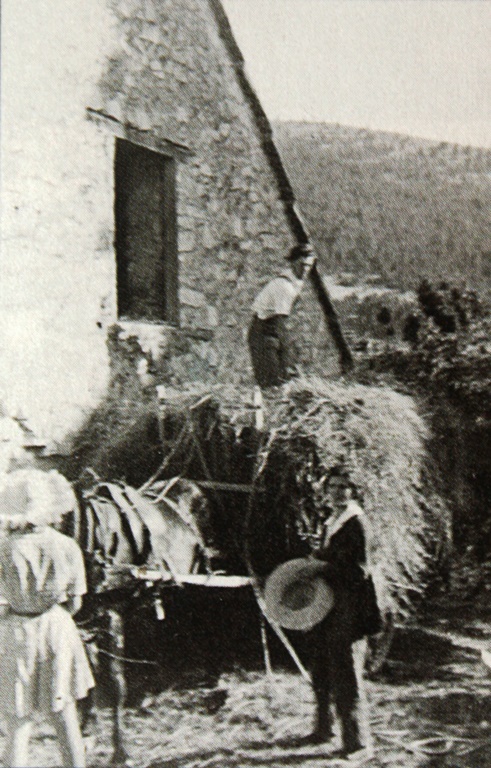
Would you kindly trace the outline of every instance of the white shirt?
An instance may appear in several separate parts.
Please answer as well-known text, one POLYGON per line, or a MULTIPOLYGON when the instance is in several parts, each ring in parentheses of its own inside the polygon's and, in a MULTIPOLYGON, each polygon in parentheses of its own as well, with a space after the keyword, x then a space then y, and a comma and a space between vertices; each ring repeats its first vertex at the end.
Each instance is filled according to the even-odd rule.
POLYGON ((343 511, 328 518, 325 524, 325 531, 324 535, 323 546, 326 547, 335 534, 354 516, 364 516, 363 510, 354 500, 350 499, 343 511))
POLYGON ((276 315, 288 316, 291 312, 294 301, 298 297, 303 285, 303 280, 297 278, 291 270, 287 269, 278 276, 267 283, 257 296, 252 306, 252 311, 259 319, 264 320, 276 315))

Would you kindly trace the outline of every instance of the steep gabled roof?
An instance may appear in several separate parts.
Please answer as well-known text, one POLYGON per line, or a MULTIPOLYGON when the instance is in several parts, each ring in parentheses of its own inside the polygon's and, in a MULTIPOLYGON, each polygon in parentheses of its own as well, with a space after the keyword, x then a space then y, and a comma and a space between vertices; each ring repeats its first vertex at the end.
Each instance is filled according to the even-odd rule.
MULTIPOLYGON (((219 34, 225 45, 235 70, 238 81, 246 100, 249 104, 261 139, 261 144, 277 183, 287 219, 292 232, 298 243, 307 243, 310 238, 305 225, 296 207, 294 193, 279 153, 273 139, 272 127, 252 86, 245 72, 245 62, 234 36, 230 23, 220 0, 208 0, 217 23, 219 34)), ((338 351, 342 370, 345 374, 352 369, 353 363, 352 356, 343 334, 339 319, 328 292, 315 263, 310 273, 311 282, 320 305, 328 328, 338 351)))
POLYGON ((216 20, 219 33, 226 47, 235 70, 238 81, 252 112, 261 140, 262 147, 275 177, 280 193, 288 223, 297 242, 308 242, 309 236, 304 223, 296 207, 294 193, 279 153, 274 142, 272 128, 255 91, 251 84, 245 71, 245 62, 235 38, 229 21, 222 4, 221 0, 208 0, 216 20))

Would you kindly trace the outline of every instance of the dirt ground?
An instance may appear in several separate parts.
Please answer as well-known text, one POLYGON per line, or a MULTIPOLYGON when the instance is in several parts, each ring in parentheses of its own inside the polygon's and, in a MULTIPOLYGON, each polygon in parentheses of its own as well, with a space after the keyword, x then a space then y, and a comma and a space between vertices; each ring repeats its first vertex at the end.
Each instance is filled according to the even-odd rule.
MULTIPOLYGON (((221 676, 214 687, 180 685, 155 696, 147 696, 139 705, 127 710, 125 728, 128 751, 134 768, 272 768, 290 766, 313 768, 347 765, 329 756, 326 749, 291 746, 292 738, 308 733, 313 714, 313 701, 309 686, 295 672, 276 670, 270 678, 264 672, 236 670, 221 676)), ((491 764, 491 678, 477 651, 457 646, 470 640, 491 641, 491 621, 491 620, 459 621, 458 635, 447 620, 432 627, 438 631, 453 633, 454 643, 408 628, 396 636, 390 660, 376 680, 369 681, 370 720, 374 738, 375 756, 363 764, 373 768, 489 768, 491 764)), ((88 764, 91 768, 107 768, 110 754, 110 714, 103 709, 94 734, 87 740, 88 764)), ((55 767, 59 759, 54 735, 46 724, 38 723, 31 747, 31 766, 55 767)))

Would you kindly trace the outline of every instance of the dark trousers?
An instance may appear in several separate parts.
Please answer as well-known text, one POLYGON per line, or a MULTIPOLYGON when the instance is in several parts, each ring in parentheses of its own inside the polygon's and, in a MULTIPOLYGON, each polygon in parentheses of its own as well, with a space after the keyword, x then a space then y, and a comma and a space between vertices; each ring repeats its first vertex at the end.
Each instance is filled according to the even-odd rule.
POLYGON ((262 388, 282 385, 288 378, 288 337, 286 329, 286 317, 277 315, 262 321, 257 316, 253 317, 248 334, 248 341, 254 375, 257 384, 262 388))
POLYGON ((353 643, 353 611, 349 601, 344 603, 341 599, 326 620, 312 630, 309 638, 312 680, 316 700, 317 716, 315 730, 320 737, 327 739, 332 735, 331 705, 334 705, 340 724, 343 747, 350 752, 365 746, 368 737, 367 728, 365 694, 362 674, 366 644, 364 640, 353 643))

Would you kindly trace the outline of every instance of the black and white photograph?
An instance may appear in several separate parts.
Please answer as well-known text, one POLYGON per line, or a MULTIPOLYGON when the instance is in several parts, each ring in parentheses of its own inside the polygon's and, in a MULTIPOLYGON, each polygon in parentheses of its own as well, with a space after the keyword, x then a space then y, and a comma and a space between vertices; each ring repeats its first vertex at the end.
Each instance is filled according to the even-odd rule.
POLYGON ((0 511, 0 768, 489 768, 491 764, 491 0, 1 0, 0 511))

